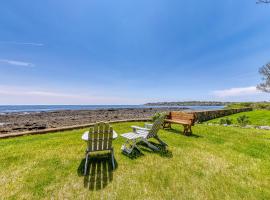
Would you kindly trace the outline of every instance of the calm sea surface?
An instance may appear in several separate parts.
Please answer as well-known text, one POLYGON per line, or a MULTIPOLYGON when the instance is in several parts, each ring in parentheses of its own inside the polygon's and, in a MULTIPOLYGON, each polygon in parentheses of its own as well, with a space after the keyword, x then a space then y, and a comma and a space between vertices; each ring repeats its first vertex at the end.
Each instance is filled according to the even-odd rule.
MULTIPOLYGON (((46 112, 50 111, 67 110, 92 110, 109 109, 130 108, 150 108, 169 107, 167 106, 154 106, 134 105, 4 105, 0 106, 0 113, 7 113, 22 112, 26 113, 31 112, 46 112)), ((221 109, 225 106, 171 106, 177 108, 181 107, 194 110, 210 110, 221 109)))

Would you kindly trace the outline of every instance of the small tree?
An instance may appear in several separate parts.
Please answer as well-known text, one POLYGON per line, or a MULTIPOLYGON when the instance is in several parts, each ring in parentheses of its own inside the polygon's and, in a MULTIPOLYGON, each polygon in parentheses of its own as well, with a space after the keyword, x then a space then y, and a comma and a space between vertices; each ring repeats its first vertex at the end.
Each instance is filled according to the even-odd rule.
POLYGON ((270 63, 267 64, 263 66, 259 69, 259 73, 260 73, 262 77, 263 83, 259 83, 261 84, 257 85, 257 89, 258 89, 265 92, 270 92, 270 63))

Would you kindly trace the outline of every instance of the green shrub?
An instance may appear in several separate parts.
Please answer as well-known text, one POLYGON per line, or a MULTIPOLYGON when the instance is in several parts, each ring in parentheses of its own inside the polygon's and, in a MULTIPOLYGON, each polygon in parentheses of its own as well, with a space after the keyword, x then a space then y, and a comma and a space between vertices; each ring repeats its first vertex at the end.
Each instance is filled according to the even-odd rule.
POLYGON ((219 122, 220 125, 225 125, 223 124, 231 125, 232 124, 232 120, 229 118, 221 118, 219 122))
POLYGON ((153 122, 161 116, 163 115, 167 115, 167 113, 165 112, 158 112, 156 113, 151 117, 153 122))
POLYGON ((162 114, 163 113, 158 113, 160 112, 156 113, 152 116, 152 121, 154 121, 159 118, 162 114))
POLYGON ((249 122, 250 124, 249 117, 245 115, 242 115, 238 117, 237 120, 238 124, 242 126, 246 126, 249 122))

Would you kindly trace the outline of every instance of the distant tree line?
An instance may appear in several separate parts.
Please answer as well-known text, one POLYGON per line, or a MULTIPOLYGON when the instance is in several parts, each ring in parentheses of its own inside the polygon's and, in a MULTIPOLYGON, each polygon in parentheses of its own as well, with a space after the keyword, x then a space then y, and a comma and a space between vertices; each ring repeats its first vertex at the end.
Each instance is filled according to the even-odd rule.
POLYGON ((226 102, 210 101, 184 101, 182 102, 161 102, 151 103, 147 103, 144 105, 149 106, 225 106, 233 102, 226 102))

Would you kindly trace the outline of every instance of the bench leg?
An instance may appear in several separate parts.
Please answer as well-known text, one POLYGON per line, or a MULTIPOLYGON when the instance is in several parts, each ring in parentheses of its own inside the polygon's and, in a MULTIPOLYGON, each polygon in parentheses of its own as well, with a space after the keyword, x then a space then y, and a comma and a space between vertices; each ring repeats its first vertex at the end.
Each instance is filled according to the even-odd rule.
POLYGON ((184 127, 184 133, 183 131, 184 135, 191 135, 192 133, 191 126, 189 125, 183 125, 184 127))
POLYGON ((164 122, 162 126, 163 126, 163 129, 167 128, 171 129, 171 123, 165 122, 164 122))
POLYGON ((192 133, 192 128, 193 127, 189 126, 189 130, 190 136, 192 133))

